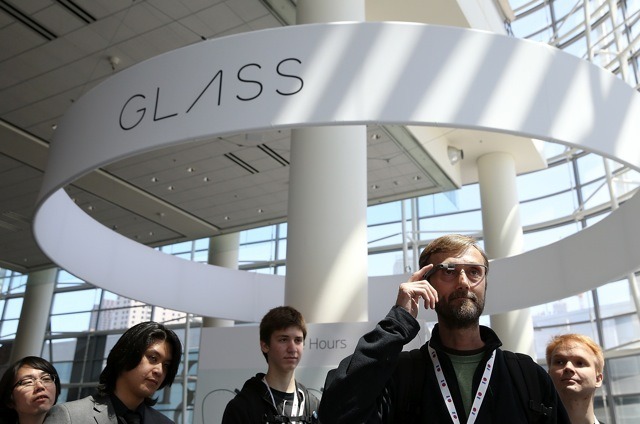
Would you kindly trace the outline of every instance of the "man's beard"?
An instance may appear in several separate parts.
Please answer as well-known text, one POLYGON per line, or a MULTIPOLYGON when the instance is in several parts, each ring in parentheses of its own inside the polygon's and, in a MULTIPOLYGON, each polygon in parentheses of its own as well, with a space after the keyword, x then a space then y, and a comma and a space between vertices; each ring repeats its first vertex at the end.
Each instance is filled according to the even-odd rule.
POLYGON ((435 310, 438 315, 439 320, 445 325, 450 328, 467 328, 478 324, 479 318, 482 314, 484 307, 484 295, 481 299, 474 293, 469 291, 465 293, 459 292, 453 293, 446 301, 442 296, 436 304, 435 310), (460 298, 468 299, 464 301, 458 301, 458 305, 455 306, 451 303, 460 298))

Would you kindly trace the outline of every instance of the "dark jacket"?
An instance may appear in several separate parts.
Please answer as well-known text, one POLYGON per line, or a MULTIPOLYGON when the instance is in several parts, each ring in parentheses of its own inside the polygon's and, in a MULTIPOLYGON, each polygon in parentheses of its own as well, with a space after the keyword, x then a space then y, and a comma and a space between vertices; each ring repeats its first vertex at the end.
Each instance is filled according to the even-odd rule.
MULTIPOLYGON (((259 373, 253 377, 246 381, 242 389, 226 406, 222 420, 222 424, 246 424, 275 423, 274 418, 277 413, 272 398, 263 381, 265 374, 259 373)), ((316 419, 319 401, 305 386, 296 381, 296 383, 299 397, 301 393, 304 402, 303 409, 305 418, 307 423, 318 423, 316 419)))
MULTIPOLYGON (((406 416, 400 417, 402 409, 411 409, 418 413, 408 422, 419 423, 452 423, 442 396, 429 354, 424 355, 425 364, 418 377, 411 369, 409 353, 401 353, 403 346, 414 338, 419 330, 419 323, 402 307, 394 307, 375 329, 361 338, 353 354, 341 361, 338 368, 329 373, 320 405, 320 420, 325 424, 350 423, 408 423, 406 416), (420 400, 410 405, 408 401, 410 387, 421 387, 420 400)), ((513 383, 507 367, 499 338, 491 329, 481 326, 481 336, 486 346, 485 355, 477 369, 473 379, 473 389, 477 390, 486 363, 495 348, 496 358, 488 389, 476 420, 478 424, 510 423, 508 424, 528 423, 526 410, 513 383)), ((440 341, 438 326, 435 326, 430 343, 438 355, 462 424, 467 420, 452 364, 440 341)), ((547 423, 569 423, 568 418, 548 375, 542 367, 535 364, 544 404, 553 407, 554 412, 547 423)), ((424 352, 427 348, 426 343, 420 350, 424 352)))

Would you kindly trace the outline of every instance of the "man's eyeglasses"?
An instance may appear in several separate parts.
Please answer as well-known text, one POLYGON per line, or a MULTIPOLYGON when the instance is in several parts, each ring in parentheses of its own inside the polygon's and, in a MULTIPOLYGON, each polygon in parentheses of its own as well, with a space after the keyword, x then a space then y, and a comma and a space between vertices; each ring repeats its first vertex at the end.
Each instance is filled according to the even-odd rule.
POLYGON ((442 264, 437 264, 423 276, 423 279, 428 281, 431 276, 437 272, 439 272, 439 278, 445 282, 454 282, 458 280, 461 272, 463 272, 471 284, 478 284, 486 277, 487 271, 486 265, 476 264, 440 263, 442 264))
POLYGON ((21 379, 16 383, 15 382, 14 388, 18 387, 21 388, 30 388, 35 386, 39 380, 44 386, 49 386, 55 382, 56 376, 46 373, 38 377, 31 376, 25 377, 21 379))

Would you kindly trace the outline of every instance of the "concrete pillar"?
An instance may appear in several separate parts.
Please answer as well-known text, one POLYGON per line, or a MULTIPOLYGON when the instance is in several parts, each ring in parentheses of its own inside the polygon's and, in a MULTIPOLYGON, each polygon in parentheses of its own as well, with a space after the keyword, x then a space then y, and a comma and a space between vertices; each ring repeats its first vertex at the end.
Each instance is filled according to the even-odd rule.
MULTIPOLYGON (((485 249, 490 258, 495 259, 506 257, 521 253, 523 249, 523 232, 520 219, 519 202, 517 193, 515 161, 510 154, 501 152, 493 152, 482 156, 477 160, 482 209, 483 229, 485 249)), ((505 349, 525 353, 535 358, 535 348, 533 334, 533 324, 529 310, 525 309, 491 316, 491 326, 501 339, 505 349)), ((491 293, 491 275, 489 272, 488 281, 488 296, 498 296, 499 293, 491 293)), ((513 284, 519 284, 517 274, 513 279, 513 284)))
MULTIPOLYGON (((239 245, 239 233, 232 233, 211 237, 209 243, 208 260, 208 264, 224 267, 231 269, 238 269, 239 245)), ((203 317, 203 327, 226 327, 234 325, 234 320, 224 319, 212 317, 203 317)))
MULTIPOLYGON (((367 255, 366 218, 367 194, 366 126, 340 126, 296 129, 292 131, 287 246, 287 263, 285 303, 299 309, 309 323, 367 320, 367 255)), ((364 21, 364 0, 300 0, 297 4, 297 24, 341 21, 364 21)))
POLYGON ((10 362, 14 362, 19 359, 30 355, 41 356, 53 297, 57 273, 57 268, 50 268, 42 271, 35 271, 29 274, 27 281, 26 288, 15 340, 12 348, 10 362))

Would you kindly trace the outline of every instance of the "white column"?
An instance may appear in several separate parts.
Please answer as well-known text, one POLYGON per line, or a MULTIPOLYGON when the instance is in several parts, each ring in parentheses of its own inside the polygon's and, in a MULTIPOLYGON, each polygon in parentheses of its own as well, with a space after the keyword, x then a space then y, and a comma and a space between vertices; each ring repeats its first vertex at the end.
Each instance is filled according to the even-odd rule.
MULTIPOLYGON (((208 264, 224 267, 231 269, 238 269, 239 245, 239 233, 232 233, 230 234, 225 234, 213 237, 209 239, 208 264)), ((203 327, 225 327, 235 325, 233 320, 210 317, 203 317, 203 327)))
POLYGON ((293 134, 290 177, 285 302, 300 310, 309 322, 363 321, 367 319, 366 161, 366 129, 362 127, 329 127, 295 130, 293 134))
MULTIPOLYGON (((287 262, 285 303, 299 309, 308 322, 363 321, 367 319, 367 256, 366 217, 367 195, 366 126, 342 126, 297 129, 292 131, 287 243, 287 262)), ((309 23, 364 20, 364 0, 300 0, 297 4, 297 24, 309 23)))
MULTIPOLYGON (((510 154, 501 152, 494 152, 481 156, 478 160, 479 183, 481 198, 485 250, 490 258, 495 259, 506 257, 521 253, 523 249, 523 232, 520 219, 519 202, 517 193, 515 161, 510 154)), ((491 326, 501 339, 505 349, 525 353, 535 358, 535 349, 533 335, 533 323, 528 308, 491 316, 491 326)), ((491 291, 491 273, 488 275, 488 297, 501 295, 491 291)), ((518 275, 513 275, 513 284, 519 284, 518 275)))
POLYGON ((57 268, 51 268, 44 270, 30 273, 27 280, 26 288, 15 340, 11 353, 10 364, 28 355, 41 356, 53 297, 57 272, 57 268))

